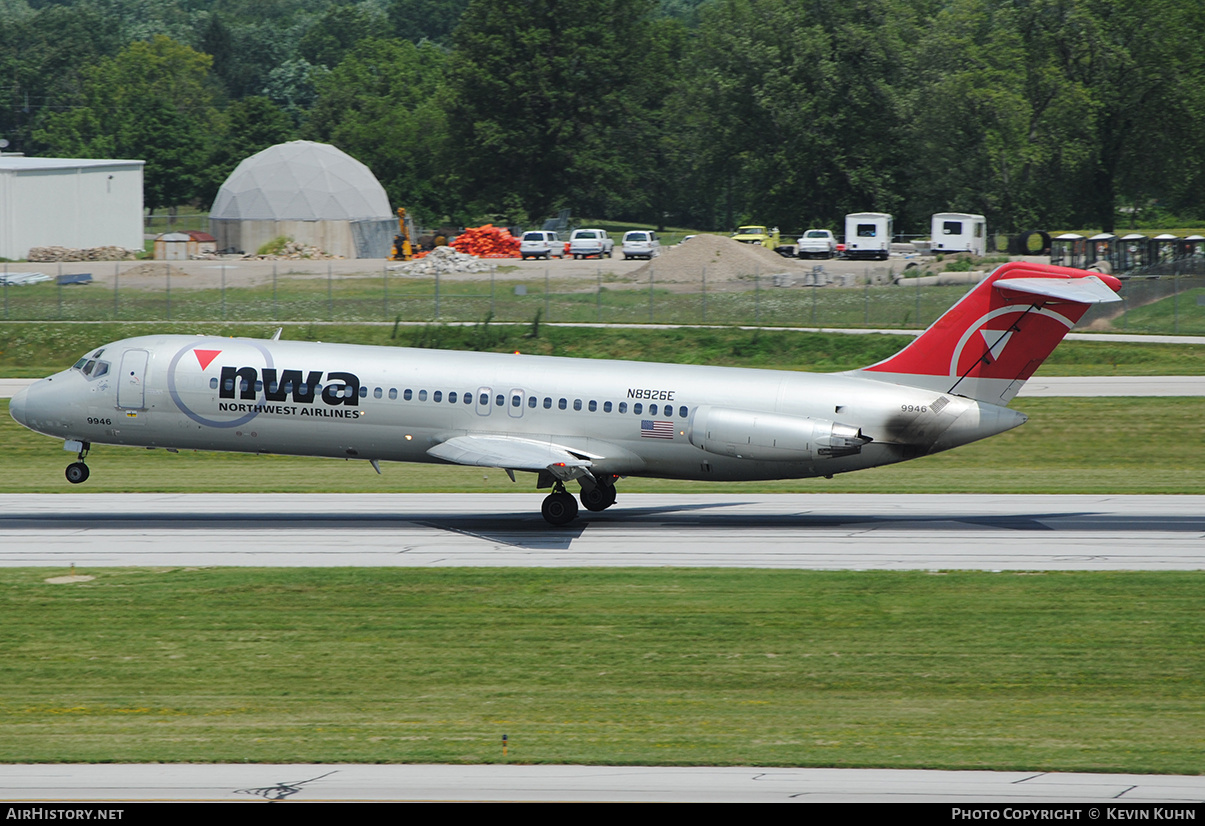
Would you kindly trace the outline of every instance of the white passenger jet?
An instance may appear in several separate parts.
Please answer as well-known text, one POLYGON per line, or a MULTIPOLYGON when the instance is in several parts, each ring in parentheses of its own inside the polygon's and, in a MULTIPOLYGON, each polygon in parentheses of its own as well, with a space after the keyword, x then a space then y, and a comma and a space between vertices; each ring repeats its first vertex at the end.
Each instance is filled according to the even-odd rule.
POLYGON ((549 357, 201 336, 155 335, 117 341, 91 351, 69 369, 32 384, 11 399, 10 414, 25 427, 65 440, 65 449, 79 454, 66 471, 68 482, 81 483, 90 475, 84 460, 93 444, 349 458, 368 461, 380 473, 379 461, 453 463, 537 474, 537 489, 551 488, 541 512, 551 525, 565 525, 578 516, 577 502, 564 486, 576 481, 584 507, 599 512, 615 504, 617 479, 628 476, 707 480, 763 480, 825 476, 904 461, 975 441, 1019 426, 1028 417, 1005 406, 1093 303, 1118 301, 1118 279, 1059 267, 1013 262, 998 268, 899 353, 864 369, 832 374, 549 357))

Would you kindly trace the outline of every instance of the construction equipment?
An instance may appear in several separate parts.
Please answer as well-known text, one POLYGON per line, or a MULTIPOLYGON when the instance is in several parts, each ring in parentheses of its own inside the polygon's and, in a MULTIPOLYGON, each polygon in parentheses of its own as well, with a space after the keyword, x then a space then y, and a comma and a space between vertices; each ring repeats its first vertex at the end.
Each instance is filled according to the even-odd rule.
POLYGON ((399 234, 394 238, 390 260, 399 261, 410 261, 413 256, 413 250, 410 238, 411 237, 405 208, 397 208, 397 212, 399 224, 399 234))

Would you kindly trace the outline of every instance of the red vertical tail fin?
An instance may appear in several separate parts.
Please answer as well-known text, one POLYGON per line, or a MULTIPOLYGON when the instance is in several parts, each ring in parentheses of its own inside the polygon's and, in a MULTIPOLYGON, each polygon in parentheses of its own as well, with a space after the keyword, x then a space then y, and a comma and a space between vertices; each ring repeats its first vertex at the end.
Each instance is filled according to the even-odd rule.
POLYGON ((856 372, 865 377, 911 386, 917 386, 1001 405, 1007 404, 1092 304, 1119 301, 1120 280, 1108 275, 1088 274, 1082 270, 1012 261, 989 275, 908 346, 892 357, 856 372))

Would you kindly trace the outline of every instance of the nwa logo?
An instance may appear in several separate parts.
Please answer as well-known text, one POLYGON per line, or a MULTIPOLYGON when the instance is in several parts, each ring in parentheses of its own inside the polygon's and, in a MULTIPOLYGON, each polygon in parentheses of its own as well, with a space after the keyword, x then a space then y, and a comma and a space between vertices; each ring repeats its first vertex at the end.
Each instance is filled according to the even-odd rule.
POLYGON ((274 368, 237 367, 223 366, 221 370, 219 398, 227 399, 256 400, 260 386, 265 400, 278 402, 291 401, 302 404, 313 404, 319 388, 322 401, 331 406, 358 406, 361 384, 360 379, 353 373, 336 371, 326 373, 325 384, 322 371, 305 371, 304 378, 302 370, 278 370, 274 368))

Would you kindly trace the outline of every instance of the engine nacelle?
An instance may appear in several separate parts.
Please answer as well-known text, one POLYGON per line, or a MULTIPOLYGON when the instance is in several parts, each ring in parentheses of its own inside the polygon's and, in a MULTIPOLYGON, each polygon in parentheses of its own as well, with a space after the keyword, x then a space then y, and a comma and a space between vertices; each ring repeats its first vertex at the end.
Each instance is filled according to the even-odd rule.
POLYGON ((862 435, 859 428, 827 420, 707 406, 700 406, 692 415, 688 435, 690 443, 713 454, 762 461, 807 461, 817 458, 828 458, 856 454, 872 439, 862 435))

